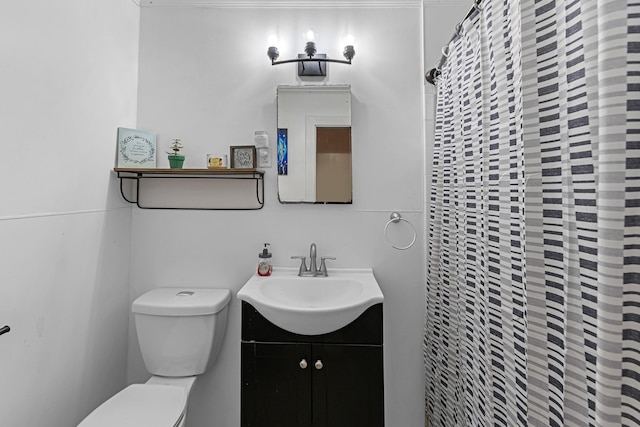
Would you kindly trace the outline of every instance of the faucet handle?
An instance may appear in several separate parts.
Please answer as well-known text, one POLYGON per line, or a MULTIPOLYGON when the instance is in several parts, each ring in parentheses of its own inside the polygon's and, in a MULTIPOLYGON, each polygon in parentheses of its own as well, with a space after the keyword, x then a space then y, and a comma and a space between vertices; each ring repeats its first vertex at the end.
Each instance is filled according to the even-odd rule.
POLYGON ((327 269, 326 264, 326 260, 336 260, 336 257, 324 256, 322 257, 321 258, 321 263, 320 267, 319 272, 322 277, 328 277, 327 269))
POLYGON ((298 275, 301 276, 303 272, 309 271, 308 270, 306 264, 306 257, 304 256, 291 256, 291 259, 299 259, 301 260, 301 264, 300 266, 298 275))

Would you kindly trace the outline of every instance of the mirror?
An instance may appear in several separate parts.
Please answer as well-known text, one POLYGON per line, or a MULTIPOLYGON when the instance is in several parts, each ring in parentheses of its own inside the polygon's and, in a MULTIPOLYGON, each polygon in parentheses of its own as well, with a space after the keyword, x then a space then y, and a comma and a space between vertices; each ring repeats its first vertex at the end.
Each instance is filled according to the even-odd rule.
POLYGON ((352 153, 351 130, 351 102, 350 85, 338 85, 336 86, 279 86, 277 90, 278 132, 277 150, 278 190, 278 197, 281 203, 352 203, 352 153))

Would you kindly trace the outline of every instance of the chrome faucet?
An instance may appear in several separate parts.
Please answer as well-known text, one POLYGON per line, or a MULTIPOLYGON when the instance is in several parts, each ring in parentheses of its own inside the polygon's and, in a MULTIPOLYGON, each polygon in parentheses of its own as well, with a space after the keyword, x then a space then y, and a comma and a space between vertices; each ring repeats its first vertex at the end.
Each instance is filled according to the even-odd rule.
POLYGON ((335 257, 321 257, 321 261, 320 268, 317 268, 317 247, 315 243, 311 243, 310 248, 310 264, 307 269, 306 262, 306 257, 302 256, 292 256, 291 259, 301 259, 301 264, 299 270, 298 276, 303 277, 328 277, 326 262, 327 259, 331 260, 335 260, 335 257))
POLYGON ((317 271, 316 264, 317 266, 317 259, 316 261, 317 255, 317 247, 315 243, 311 243, 310 248, 310 264, 309 269, 312 273, 317 271))

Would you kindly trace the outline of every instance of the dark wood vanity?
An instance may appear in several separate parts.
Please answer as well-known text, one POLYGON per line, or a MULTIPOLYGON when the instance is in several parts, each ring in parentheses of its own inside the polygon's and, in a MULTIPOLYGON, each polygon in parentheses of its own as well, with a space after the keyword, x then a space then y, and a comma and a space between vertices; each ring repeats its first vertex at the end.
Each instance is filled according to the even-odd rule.
POLYGON ((242 301, 241 382, 241 426, 247 427, 384 427, 383 358, 383 312, 381 303, 372 306, 353 322, 338 330, 327 334, 310 336, 291 333, 275 325, 261 315, 252 305, 242 301))

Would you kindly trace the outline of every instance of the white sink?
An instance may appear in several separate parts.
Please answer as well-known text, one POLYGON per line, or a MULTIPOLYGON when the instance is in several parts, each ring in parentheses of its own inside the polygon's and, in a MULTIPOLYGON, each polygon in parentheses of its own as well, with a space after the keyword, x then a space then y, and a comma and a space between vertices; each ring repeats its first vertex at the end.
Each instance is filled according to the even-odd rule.
POLYGON ((238 298, 249 303, 268 320, 281 328, 294 333, 306 335, 318 335, 335 331, 347 325, 356 319, 368 308, 383 301, 383 295, 371 269, 362 268, 358 269, 335 268, 328 271, 329 277, 297 277, 298 268, 274 267, 272 275, 265 277, 253 275, 237 294, 238 298))

